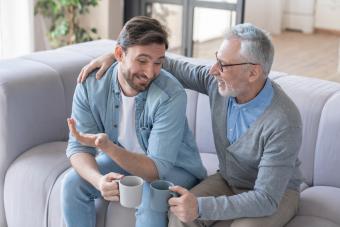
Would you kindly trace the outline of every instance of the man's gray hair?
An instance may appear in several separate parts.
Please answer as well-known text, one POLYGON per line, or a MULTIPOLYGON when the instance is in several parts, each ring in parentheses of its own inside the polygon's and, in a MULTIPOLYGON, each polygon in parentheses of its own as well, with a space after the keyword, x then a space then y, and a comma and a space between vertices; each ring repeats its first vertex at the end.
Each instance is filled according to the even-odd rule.
POLYGON ((240 53, 241 57, 245 60, 250 62, 259 64, 262 66, 265 76, 268 76, 269 72, 270 72, 273 61, 274 53, 274 48, 270 38, 268 34, 263 30, 249 23, 245 23, 243 24, 239 24, 231 28, 232 29, 226 33, 226 39, 230 39, 235 38, 239 39, 241 42, 241 46, 240 53))

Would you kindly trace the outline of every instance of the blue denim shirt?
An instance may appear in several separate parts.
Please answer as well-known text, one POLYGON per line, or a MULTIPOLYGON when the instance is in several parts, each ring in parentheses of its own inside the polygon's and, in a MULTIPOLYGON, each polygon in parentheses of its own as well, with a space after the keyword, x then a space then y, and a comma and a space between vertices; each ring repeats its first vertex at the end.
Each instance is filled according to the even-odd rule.
MULTIPOLYGON (((150 85, 148 89, 138 94, 135 99, 136 113, 135 111, 136 134, 141 147, 147 156, 153 160, 157 168, 160 179, 165 179, 170 170, 176 166, 184 169, 199 179, 203 179, 206 175, 206 171, 203 165, 192 133, 189 129, 186 117, 186 94, 183 88, 179 83, 172 75, 162 69, 160 74, 150 85)), ((92 73, 84 83, 77 85, 73 99, 72 116, 77 122, 77 128, 80 132, 87 133, 106 133, 113 142, 119 145, 118 140, 118 130, 121 99, 121 91, 118 82, 117 75, 118 63, 114 63, 109 69, 101 80, 95 80, 95 72, 92 73)), ((82 145, 70 134, 68 146, 66 152, 68 157, 79 152, 84 152, 89 153, 95 156, 97 152, 95 148, 82 145)))

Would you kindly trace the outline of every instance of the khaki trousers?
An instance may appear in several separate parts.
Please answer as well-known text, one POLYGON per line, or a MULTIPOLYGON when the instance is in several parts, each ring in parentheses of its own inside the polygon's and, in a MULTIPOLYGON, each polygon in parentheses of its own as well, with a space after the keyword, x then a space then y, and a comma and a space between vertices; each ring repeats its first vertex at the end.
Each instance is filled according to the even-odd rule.
MULTIPOLYGON (((237 227, 279 227, 283 226, 289 222, 289 220, 293 218, 296 213, 298 208, 299 198, 299 193, 295 191, 291 190, 287 190, 284 195, 279 205, 279 207, 276 213, 270 216, 253 218, 241 218, 233 220, 212 221, 200 220, 196 220, 191 223, 183 223, 173 214, 169 211, 169 227, 237 227)), ((198 197, 211 196, 218 196, 225 195, 229 196, 241 193, 247 190, 240 190, 233 188, 231 188, 228 184, 222 177, 219 173, 210 176, 190 190, 198 197)))

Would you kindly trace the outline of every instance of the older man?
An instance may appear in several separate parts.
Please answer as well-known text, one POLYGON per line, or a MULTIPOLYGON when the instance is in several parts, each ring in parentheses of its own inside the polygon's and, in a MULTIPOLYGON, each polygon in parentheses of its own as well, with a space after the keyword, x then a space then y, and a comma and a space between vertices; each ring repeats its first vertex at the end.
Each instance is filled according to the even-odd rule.
MULTIPOLYGON (((241 24, 233 27, 226 35, 225 39, 216 53, 216 63, 210 67, 194 65, 186 62, 167 58, 163 67, 173 74, 185 87, 209 95, 210 102, 214 140, 219 162, 219 171, 206 179, 190 191, 178 186, 171 188, 182 196, 168 200, 172 211, 169 226, 229 226, 246 227, 283 226, 294 216, 297 210, 299 199, 299 188, 301 181, 301 174, 299 168, 298 151, 301 143, 302 131, 302 124, 298 109, 291 100, 277 84, 268 78, 274 55, 274 49, 269 37, 264 31, 250 24, 241 24)), ((111 56, 103 56, 84 68, 78 80, 84 80, 87 72, 112 60, 111 56)))

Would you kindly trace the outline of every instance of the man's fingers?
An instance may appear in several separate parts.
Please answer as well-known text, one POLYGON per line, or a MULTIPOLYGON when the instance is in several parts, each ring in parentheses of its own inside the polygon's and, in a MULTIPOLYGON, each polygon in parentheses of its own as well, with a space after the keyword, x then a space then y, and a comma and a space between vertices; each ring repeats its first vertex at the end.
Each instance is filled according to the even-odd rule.
POLYGON ((118 189, 114 189, 113 191, 111 187, 111 190, 104 190, 102 193, 103 198, 104 197, 108 197, 119 196, 119 194, 120 194, 118 189))
POLYGON ((97 71, 96 75, 96 79, 98 80, 102 78, 104 74, 108 67, 101 66, 101 68, 97 71))
POLYGON ((105 143, 106 141, 107 143, 108 138, 106 134, 104 133, 100 133, 99 135, 98 133, 95 141, 95 145, 98 146, 99 146, 105 143))
POLYGON ((109 173, 105 175, 105 179, 110 182, 112 182, 114 180, 120 179, 125 176, 123 175, 118 173, 112 172, 109 173))
POLYGON ((76 121, 72 118, 67 118, 67 120, 68 126, 70 131, 73 136, 77 136, 79 134, 76 128, 76 121))
POLYGON ((80 72, 77 78, 77 83, 81 83, 82 74, 83 74, 84 67, 83 67, 80 72))
POLYGON ((102 197, 106 200, 109 201, 119 201, 119 196, 110 196, 106 197, 102 197))
POLYGON ((173 186, 168 188, 170 189, 170 190, 179 194, 182 195, 188 192, 189 191, 185 188, 180 186, 173 186))

